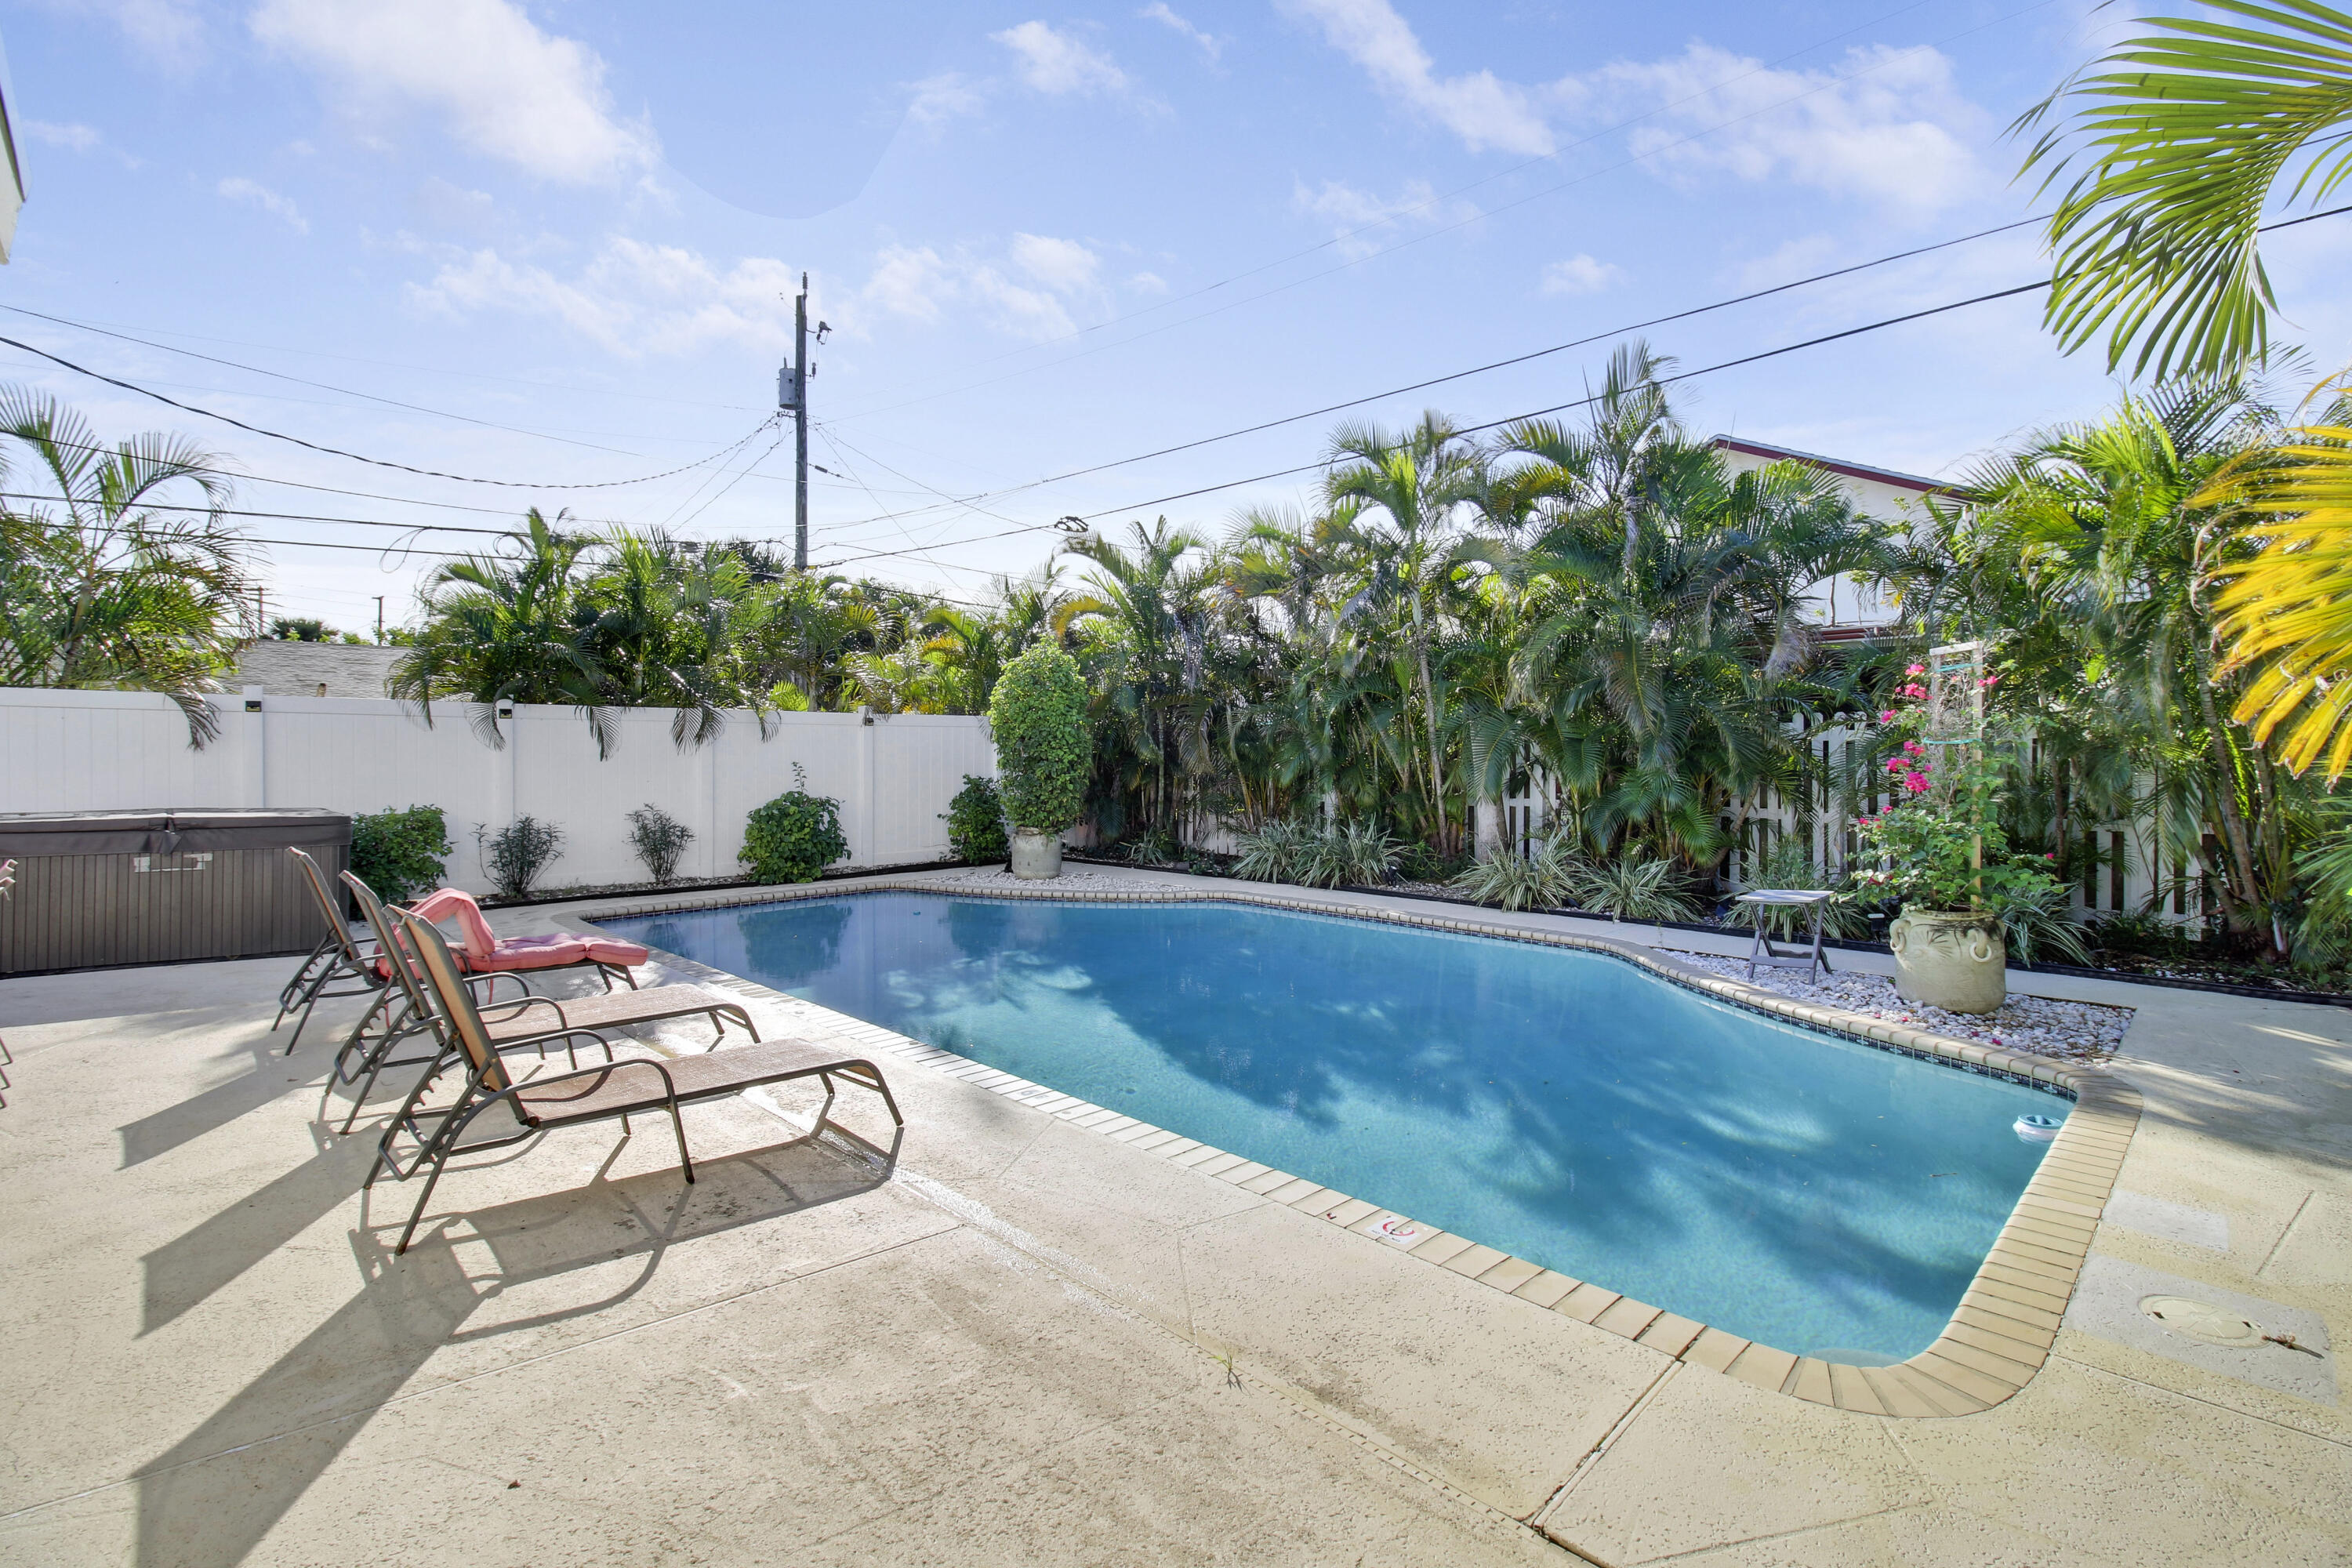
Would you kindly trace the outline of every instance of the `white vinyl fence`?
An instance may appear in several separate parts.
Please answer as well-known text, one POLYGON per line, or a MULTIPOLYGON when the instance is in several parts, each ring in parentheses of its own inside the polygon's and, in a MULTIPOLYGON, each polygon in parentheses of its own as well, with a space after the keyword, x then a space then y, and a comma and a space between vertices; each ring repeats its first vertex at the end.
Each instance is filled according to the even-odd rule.
POLYGON ((507 743, 493 749, 474 731, 467 705, 436 706, 433 727, 399 701, 261 696, 257 689, 213 699, 222 721, 218 739, 192 751, 184 717, 166 699, 145 693, 0 689, 0 812, 309 805, 353 814, 426 804, 443 808, 455 848, 446 868, 454 886, 487 892, 474 835, 478 824, 494 831, 527 814, 564 831, 563 855, 541 877, 544 887, 641 881, 646 875, 628 845, 625 812, 650 802, 695 832, 678 868, 681 876, 734 875, 747 813, 794 785, 796 763, 811 793, 837 799, 852 865, 881 866, 949 858, 943 814, 965 774, 996 775, 995 755, 985 720, 977 717, 790 713, 772 717, 766 740, 752 714, 732 714, 718 740, 680 752, 670 741, 670 710, 619 710, 617 745, 601 762, 586 722, 571 708, 517 706, 499 723, 507 743))

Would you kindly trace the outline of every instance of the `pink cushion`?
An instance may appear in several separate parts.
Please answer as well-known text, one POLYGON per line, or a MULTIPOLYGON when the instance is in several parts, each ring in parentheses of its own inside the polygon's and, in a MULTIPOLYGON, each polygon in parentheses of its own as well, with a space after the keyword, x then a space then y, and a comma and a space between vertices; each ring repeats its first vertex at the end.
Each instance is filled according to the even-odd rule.
POLYGON ((551 935, 508 939, 496 944, 490 952, 478 958, 468 952, 467 965, 482 972, 501 972, 562 967, 584 963, 588 957, 588 943, 574 936, 551 935))
POLYGON ((561 967, 589 962, 634 966, 648 960, 648 948, 607 937, 553 935, 499 939, 493 934, 474 897, 455 889, 441 889, 414 906, 411 912, 431 924, 455 919, 462 934, 462 950, 467 968, 478 972, 530 970, 561 967))

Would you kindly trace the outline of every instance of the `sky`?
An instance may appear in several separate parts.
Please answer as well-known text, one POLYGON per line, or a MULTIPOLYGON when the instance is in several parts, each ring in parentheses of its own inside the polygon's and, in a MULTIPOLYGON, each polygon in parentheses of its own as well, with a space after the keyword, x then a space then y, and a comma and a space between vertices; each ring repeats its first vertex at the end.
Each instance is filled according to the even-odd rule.
MULTIPOLYGON (((827 333, 810 384, 813 561, 982 603, 993 574, 1035 567, 1070 515, 1112 535, 1159 516, 1214 539, 1247 507, 1302 506, 1339 419, 1496 421, 1582 397, 1633 323, 2025 219, 2039 210, 2008 125, 2130 23, 2084 0, 1756 0, 1640 6, 1375 0, 1158 0, 1040 11, 1024 3, 623 5, 619 0, 4 0, 0 26, 27 199, 0 284, 0 336, 309 447, 182 410, 0 344, 0 379, 54 392, 111 437, 173 429, 221 457, 255 546, 269 609, 362 630, 414 620, 416 591, 446 552, 486 547, 528 507, 700 538, 791 539, 793 442, 774 406, 802 274, 827 333), (1314 410, 1583 339, 1588 344, 1311 418, 1314 410)), ((1693 377, 1675 391, 1689 426, 1942 478, 2037 425, 2092 416, 2119 390, 2098 354, 2059 355, 2028 295, 1693 377)), ((2028 226, 1646 330, 1651 347, 1691 371, 2046 276, 2028 226)), ((2352 256, 2348 217, 2290 230, 2267 250, 2292 341, 2338 362, 2352 318, 2327 283, 2352 256)))

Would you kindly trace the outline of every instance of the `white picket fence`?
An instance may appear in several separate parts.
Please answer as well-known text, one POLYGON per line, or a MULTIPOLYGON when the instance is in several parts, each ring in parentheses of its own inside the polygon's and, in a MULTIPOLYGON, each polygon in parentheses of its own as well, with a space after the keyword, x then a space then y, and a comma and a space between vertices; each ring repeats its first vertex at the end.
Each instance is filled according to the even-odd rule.
POLYGON ((965 774, 996 775, 995 753, 984 718, 793 712, 772 717, 765 740, 752 714, 732 714, 718 740, 680 752, 670 741, 670 710, 620 710, 614 754, 601 761, 586 722, 571 708, 517 706, 499 723, 507 743, 494 749, 474 732, 465 705, 436 706, 434 725, 398 701, 261 696, 257 688, 212 700, 222 719, 218 739, 192 751, 184 717, 167 700, 147 693, 0 689, 0 812, 306 805, 357 814, 424 804, 443 808, 456 848, 446 866, 453 885, 487 892, 474 833, 529 815, 564 830, 563 856, 543 876, 548 887, 639 881, 646 875, 627 842, 626 811, 652 803, 695 832, 678 868, 683 876, 733 875, 748 812, 794 785, 798 763, 809 792, 838 800, 852 865, 880 866, 949 858, 943 814, 965 774))

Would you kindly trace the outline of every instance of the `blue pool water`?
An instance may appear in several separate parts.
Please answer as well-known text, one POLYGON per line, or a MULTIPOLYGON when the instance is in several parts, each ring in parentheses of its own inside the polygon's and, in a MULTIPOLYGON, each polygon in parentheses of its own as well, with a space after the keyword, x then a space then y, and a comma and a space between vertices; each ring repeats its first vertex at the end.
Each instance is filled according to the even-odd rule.
POLYGON ((1931 1343, 1957 1305, 2042 1154, 2012 1131, 2021 1113, 2064 1114, 2067 1102, 2038 1091, 1780 1024, 1656 979, 1631 963, 1591 952, 1231 904, 1100 904, 1003 900, 889 892, 605 921, 615 931, 943 1047, 1717 1327, 1791 1352, 1901 1360, 1931 1343))

